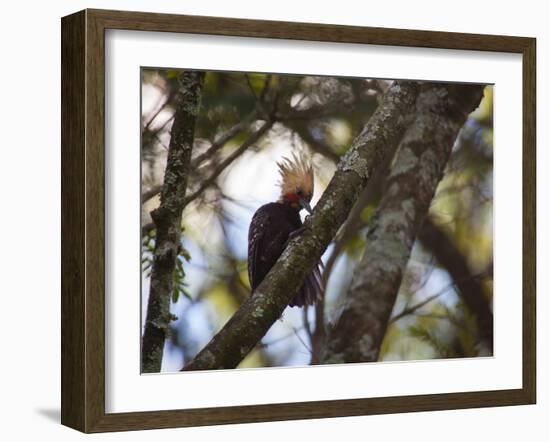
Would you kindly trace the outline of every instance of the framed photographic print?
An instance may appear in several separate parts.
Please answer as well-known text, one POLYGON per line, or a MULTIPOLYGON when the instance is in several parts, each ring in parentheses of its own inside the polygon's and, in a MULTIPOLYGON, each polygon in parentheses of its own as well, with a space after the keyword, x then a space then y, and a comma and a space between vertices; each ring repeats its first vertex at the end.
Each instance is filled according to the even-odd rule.
POLYGON ((535 40, 529 38, 96 10, 87 10, 62 18, 62 423, 85 432, 97 432, 525 404, 536 402, 535 301, 535 40))

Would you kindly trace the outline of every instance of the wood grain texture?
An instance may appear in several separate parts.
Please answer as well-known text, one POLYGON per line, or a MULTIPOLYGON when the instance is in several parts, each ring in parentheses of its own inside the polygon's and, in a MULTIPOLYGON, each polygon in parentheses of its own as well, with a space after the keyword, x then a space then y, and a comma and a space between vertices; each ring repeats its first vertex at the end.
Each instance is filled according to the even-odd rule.
POLYGON ((217 35, 224 35, 265 38, 348 43, 361 43, 383 45, 488 51, 509 52, 521 53, 530 39, 523 37, 462 33, 428 31, 400 29, 292 22, 227 18, 121 11, 99 10, 87 10, 94 18, 101 21, 107 29, 120 29, 217 35))
POLYGON ((315 418, 526 404, 534 403, 536 395, 535 316, 535 242, 536 238, 535 201, 535 39, 521 37, 485 35, 249 20, 98 10, 87 10, 62 18, 62 423, 85 432, 111 431, 315 418), (523 180, 523 253, 523 387, 515 390, 491 391, 265 405, 109 414, 105 414, 105 253, 105 136, 104 33, 105 29, 120 29, 303 40, 507 52, 523 54, 523 180))
POLYGON ((85 345, 84 298, 86 291, 84 286, 85 264, 84 228, 85 221, 84 182, 83 178, 85 171, 84 151, 85 147, 85 102, 84 98, 85 84, 84 34, 85 12, 80 12, 63 19, 62 34, 62 97, 62 122, 61 133, 62 147, 61 169, 62 173, 61 182, 62 197, 61 202, 62 263, 61 268, 62 289, 61 306, 62 329, 61 334, 61 354, 62 396, 61 419, 63 424, 80 429, 84 428, 85 384, 83 376, 85 369, 85 345))
POLYGON ((86 400, 85 431, 89 432, 103 419, 105 412, 105 159, 105 68, 104 27, 101 21, 94 19, 94 14, 86 10, 86 81, 85 85, 86 109, 86 143, 85 150, 86 168, 85 173, 86 225, 86 283, 85 304, 86 338, 86 369, 85 373, 86 391, 86 400))
POLYGON ((536 403, 536 40, 531 38, 523 51, 523 388, 531 403, 536 403))

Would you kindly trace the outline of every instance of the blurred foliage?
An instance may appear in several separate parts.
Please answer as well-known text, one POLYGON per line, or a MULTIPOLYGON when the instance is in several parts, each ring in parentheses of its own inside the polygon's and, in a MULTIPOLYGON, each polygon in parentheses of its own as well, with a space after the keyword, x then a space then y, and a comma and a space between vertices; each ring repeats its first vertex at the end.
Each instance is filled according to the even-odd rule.
MULTIPOLYGON (((180 297, 184 295, 187 299, 192 300, 191 295, 187 288, 188 285, 185 280, 185 271, 183 263, 185 259, 188 263, 192 258, 187 250, 181 247, 177 259, 174 274, 174 284, 171 298, 173 303, 177 303, 180 297)), ((154 244, 154 232, 150 232, 142 238, 142 272, 147 278, 151 278, 151 271, 153 262, 154 244)))
MULTIPOLYGON (((202 155, 202 161, 194 165, 188 184, 188 194, 193 192, 259 128, 268 116, 276 121, 268 133, 233 160, 185 210, 182 219, 182 248, 177 260, 171 310, 174 315, 171 337, 164 354, 163 371, 176 371, 196 354, 226 322, 250 293, 247 270, 247 231, 251 216, 258 207, 278 198, 276 161, 294 150, 303 150, 311 155, 315 168, 315 201, 319 198, 334 172, 336 163, 377 107, 385 90, 391 82, 373 79, 229 72, 207 72, 200 111, 195 130, 194 160, 202 155), (213 152, 208 150, 229 131, 240 123, 233 136, 213 152)), ((480 108, 471 115, 459 136, 451 158, 430 209, 430 215, 449 236, 468 262, 473 275, 484 274, 481 278, 488 301, 492 304, 492 277, 493 223, 493 87, 487 86, 480 108)), ((402 360, 476 356, 480 354, 475 316, 468 311, 447 271, 435 261, 429 247, 417 242, 406 270, 393 314, 398 315, 411 308, 409 313, 391 322, 382 346, 380 360, 402 360)), ((151 226, 150 211, 159 204, 155 191, 162 182, 170 136, 178 71, 171 69, 142 69, 142 193, 151 195, 142 203, 142 226, 151 226)), ((315 332, 315 309, 288 308, 250 355, 245 358, 239 367, 266 367, 310 364, 311 352, 310 334, 315 332)), ((335 252, 326 291, 325 313, 328 324, 337 320, 355 266, 365 250, 365 234, 379 200, 377 195, 361 210, 358 229, 341 244, 331 244, 323 258, 326 263, 335 252)), ((149 227, 142 232, 142 308, 146 307, 155 231, 149 227)))

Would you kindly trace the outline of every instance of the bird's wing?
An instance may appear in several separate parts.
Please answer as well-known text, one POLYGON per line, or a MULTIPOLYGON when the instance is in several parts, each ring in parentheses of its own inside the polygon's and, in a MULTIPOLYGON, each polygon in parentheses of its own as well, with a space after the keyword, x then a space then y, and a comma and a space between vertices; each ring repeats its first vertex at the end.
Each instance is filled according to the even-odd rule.
POLYGON ((262 249, 262 243, 264 239, 266 230, 269 220, 269 214, 267 210, 263 210, 260 208, 254 215, 250 224, 248 240, 248 270, 251 289, 254 290, 259 283, 256 279, 257 274, 256 267, 259 263, 259 254, 262 249))

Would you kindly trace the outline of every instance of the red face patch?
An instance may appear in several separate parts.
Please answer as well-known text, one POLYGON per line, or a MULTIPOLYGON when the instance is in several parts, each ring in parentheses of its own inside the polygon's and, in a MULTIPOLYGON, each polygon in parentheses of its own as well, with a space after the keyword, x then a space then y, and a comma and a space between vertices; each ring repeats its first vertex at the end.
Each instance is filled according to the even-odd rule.
POLYGON ((298 202, 300 198, 299 197, 296 193, 288 193, 284 195, 284 199, 289 202, 294 203, 298 202))

